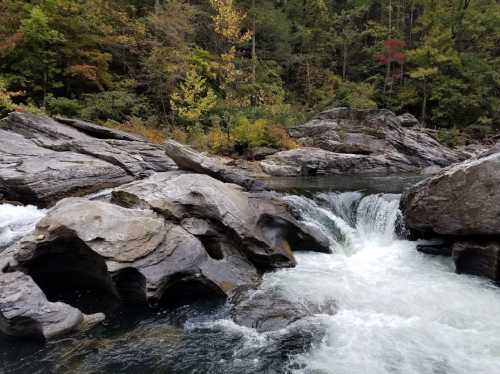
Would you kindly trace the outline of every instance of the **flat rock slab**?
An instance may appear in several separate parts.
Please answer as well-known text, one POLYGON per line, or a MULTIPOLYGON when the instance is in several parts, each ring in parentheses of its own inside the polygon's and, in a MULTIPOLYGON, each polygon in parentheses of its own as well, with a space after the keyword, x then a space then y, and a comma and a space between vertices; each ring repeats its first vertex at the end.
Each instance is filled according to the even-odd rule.
POLYGON ((78 120, 65 120, 67 125, 49 118, 25 113, 12 113, 0 122, 0 135, 3 139, 0 143, 0 199, 38 205, 43 207, 52 205, 63 197, 83 195, 103 189, 120 185, 149 175, 154 172, 171 170, 177 168, 172 160, 166 156, 162 147, 148 143, 137 137, 91 124, 82 125, 78 120))

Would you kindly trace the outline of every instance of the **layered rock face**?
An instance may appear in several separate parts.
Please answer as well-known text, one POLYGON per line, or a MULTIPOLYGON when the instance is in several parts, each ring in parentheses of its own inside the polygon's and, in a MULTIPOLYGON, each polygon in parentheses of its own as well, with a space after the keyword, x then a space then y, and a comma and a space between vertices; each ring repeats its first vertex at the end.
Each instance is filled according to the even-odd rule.
POLYGON ((117 186, 149 175, 155 172, 168 171, 176 168, 174 162, 166 156, 162 147, 149 143, 138 137, 78 120, 61 119, 57 120, 25 113, 12 113, 0 123, 0 200, 34 204, 41 206, 50 206, 63 197, 86 194, 106 188, 117 186))
POLYGON ((399 117, 387 110, 360 110, 344 108, 336 108, 321 113, 308 123, 289 130, 290 135, 305 147, 277 153, 266 158, 260 165, 269 175, 284 176, 338 174, 375 174, 395 172, 414 172, 429 168, 440 168, 465 159, 465 155, 447 148, 428 135, 417 128, 408 128, 418 124, 415 118, 406 114, 399 117))
POLYGON ((404 214, 407 227, 417 236, 441 235, 445 237, 450 244, 457 267, 457 271, 490 277, 495 280, 500 280, 500 265, 498 255, 500 240, 500 153, 486 152, 484 157, 474 159, 446 168, 436 175, 425 180, 406 191, 402 199, 401 207, 404 214))
POLYGON ((174 304, 185 298, 187 303, 197 298, 230 297, 239 289, 256 287, 262 272, 270 269, 295 265, 293 250, 312 250, 329 251, 328 240, 319 233, 297 221, 288 211, 286 204, 276 195, 268 192, 250 193, 233 184, 224 183, 209 176, 179 171, 155 174, 145 179, 118 187, 112 193, 112 202, 96 201, 77 197, 64 199, 57 203, 37 225, 36 229, 0 255, 0 284, 9 286, 0 287, 0 330, 9 335, 39 337, 47 339, 87 327, 103 318, 102 312, 111 311, 121 304, 174 304), (81 294, 90 295, 90 301, 82 300, 81 294))

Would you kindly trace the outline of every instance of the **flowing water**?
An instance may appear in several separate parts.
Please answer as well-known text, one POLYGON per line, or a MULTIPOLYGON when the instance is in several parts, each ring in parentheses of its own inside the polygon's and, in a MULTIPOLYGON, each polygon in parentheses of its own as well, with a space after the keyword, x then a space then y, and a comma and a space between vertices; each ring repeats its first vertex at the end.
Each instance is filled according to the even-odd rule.
MULTIPOLYGON (((127 309, 114 316, 106 326, 99 327, 84 335, 65 338, 45 346, 0 337, 0 372, 5 373, 227 373, 364 374, 500 374, 500 290, 482 278, 455 274, 452 259, 425 255, 416 251, 416 243, 397 238, 400 231, 399 194, 366 195, 359 192, 328 193, 303 196, 290 195, 284 198, 306 224, 315 226, 329 236, 334 254, 297 253, 298 267, 266 274, 259 292, 277 293, 288 299, 311 309, 313 315, 280 331, 264 333, 236 325, 229 317, 227 304, 210 303, 151 311, 127 309), (332 304, 336 305, 337 313, 332 315, 332 304)), ((30 228, 44 214, 34 208, 0 205, 0 240, 11 241, 30 228)))

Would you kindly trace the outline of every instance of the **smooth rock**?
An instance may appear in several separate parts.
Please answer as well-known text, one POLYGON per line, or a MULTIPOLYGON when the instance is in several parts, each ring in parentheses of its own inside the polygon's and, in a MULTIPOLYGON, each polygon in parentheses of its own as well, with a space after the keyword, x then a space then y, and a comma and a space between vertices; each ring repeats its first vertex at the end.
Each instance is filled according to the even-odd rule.
POLYGON ((287 210, 286 204, 274 199, 269 193, 251 194, 236 188, 231 184, 223 183, 207 175, 175 172, 159 173, 141 181, 134 182, 113 190, 113 202, 127 207, 148 208, 160 213, 167 218, 180 222, 193 217, 206 221, 207 227, 200 228, 200 222, 191 223, 185 227, 193 233, 210 229, 216 232, 224 232, 231 237, 252 262, 261 267, 275 267, 292 266, 296 263, 291 250, 308 249, 328 252, 327 240, 307 228, 292 217, 287 210))
POLYGON ((479 235, 500 235, 500 179, 500 152, 482 158, 466 161, 443 170, 438 174, 419 183, 405 192, 401 201, 401 206, 405 219, 406 226, 410 229, 422 233, 431 233, 460 236, 479 235))

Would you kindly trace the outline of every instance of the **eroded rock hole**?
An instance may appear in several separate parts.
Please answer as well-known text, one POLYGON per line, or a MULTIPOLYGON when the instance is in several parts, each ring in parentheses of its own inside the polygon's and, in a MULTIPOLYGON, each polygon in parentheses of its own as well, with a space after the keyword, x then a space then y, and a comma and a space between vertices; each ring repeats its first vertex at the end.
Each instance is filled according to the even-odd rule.
POLYGON ((119 306, 119 299, 107 271, 106 265, 102 257, 91 250, 80 240, 76 238, 62 238, 52 242, 40 244, 37 250, 40 255, 26 265, 28 273, 43 291, 51 302, 61 301, 73 306, 88 314, 100 312, 108 313, 119 306))
POLYGON ((288 244, 291 250, 294 251, 308 250, 317 249, 318 245, 317 241, 309 235, 300 230, 288 221, 282 218, 269 215, 264 215, 260 217, 258 224, 264 236, 273 246, 278 247, 288 244))
POLYGON ((200 239, 206 251, 211 258, 217 260, 222 260, 224 257, 224 253, 222 249, 222 245, 223 245, 219 238, 213 237, 200 237, 200 239))
POLYGON ((146 280, 144 276, 137 270, 132 268, 128 268, 121 271, 113 277, 116 287, 117 291, 121 298, 124 303, 129 304, 145 305, 147 303, 146 292, 146 280))
POLYGON ((159 305, 163 307, 176 307, 184 305, 199 304, 217 304, 222 302, 225 300, 226 296, 219 287, 209 280, 201 276, 190 276, 174 280, 169 283, 162 295, 159 305))

